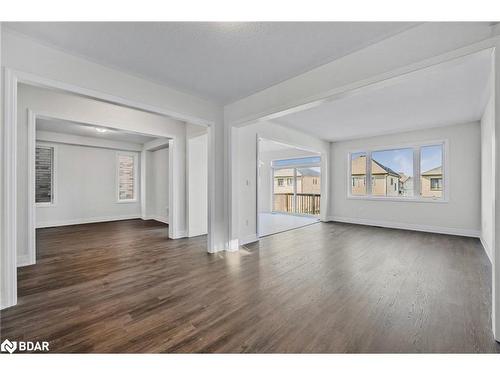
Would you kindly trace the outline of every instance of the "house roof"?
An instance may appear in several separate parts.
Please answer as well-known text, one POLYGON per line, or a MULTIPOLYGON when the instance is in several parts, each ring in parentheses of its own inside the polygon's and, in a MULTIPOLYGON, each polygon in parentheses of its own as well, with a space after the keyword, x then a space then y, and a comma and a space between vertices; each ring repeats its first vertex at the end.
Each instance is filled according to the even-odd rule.
POLYGON ((298 168, 298 172, 303 176, 307 176, 318 177, 320 176, 320 172, 316 170, 309 168, 298 168))
POLYGON ((442 175, 442 167, 440 166, 435 168, 434 168, 422 173, 422 176, 441 175, 442 175))
POLYGON ((403 183, 405 183, 413 178, 410 176, 408 176, 402 172, 398 174, 400 175, 400 181, 403 183))
MULTIPOLYGON (((380 163, 375 160, 372 159, 373 164, 374 163, 385 171, 386 173, 394 175, 399 177, 399 173, 396 172, 390 168, 380 163)), ((371 173, 374 174, 380 174, 378 173, 371 173)))

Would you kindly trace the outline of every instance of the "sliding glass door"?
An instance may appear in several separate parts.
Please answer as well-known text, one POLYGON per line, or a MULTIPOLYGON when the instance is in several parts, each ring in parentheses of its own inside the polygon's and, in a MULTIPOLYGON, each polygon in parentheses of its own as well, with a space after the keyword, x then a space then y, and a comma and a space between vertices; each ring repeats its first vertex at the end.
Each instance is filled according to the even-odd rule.
POLYGON ((272 161, 273 175, 273 212, 303 215, 320 215, 321 179, 320 157, 308 157, 307 158, 280 160, 272 161))

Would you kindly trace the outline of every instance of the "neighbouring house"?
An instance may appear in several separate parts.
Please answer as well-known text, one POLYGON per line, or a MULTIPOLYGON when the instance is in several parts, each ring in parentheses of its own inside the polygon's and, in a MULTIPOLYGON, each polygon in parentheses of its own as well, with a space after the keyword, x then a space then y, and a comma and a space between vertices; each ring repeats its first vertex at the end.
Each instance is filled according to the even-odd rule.
POLYGON ((408 176, 402 172, 400 172, 400 196, 413 196, 414 188, 413 176, 408 176))
POLYGON ((351 195, 366 195, 366 156, 360 156, 355 158, 351 162, 351 195))
POLYGON ((273 188, 273 211, 286 212, 294 212, 302 214, 307 214, 318 215, 320 208, 321 184, 321 175, 320 171, 310 168, 296 168, 296 201, 294 197, 294 183, 295 175, 294 168, 274 169, 273 188), (296 207, 294 210, 294 200, 296 207))
MULTIPOLYGON (((296 190, 297 194, 321 194, 321 179, 320 172, 310 168, 297 168, 297 186, 296 190)), ((274 194, 287 194, 285 193, 293 194, 294 190, 294 168, 288 168, 284 169, 274 169, 274 194)))
MULTIPOLYGON (((287 168, 285 169, 278 169, 274 170, 274 178, 273 185, 274 183, 273 190, 274 194, 293 194, 294 190, 294 168, 287 168)), ((301 186, 302 180, 297 179, 297 191, 301 186)))
MULTIPOLYGON (((399 196, 399 181, 400 175, 391 169, 372 159, 371 166, 372 195, 377 196, 399 196)), ((352 195, 362 195, 366 194, 366 156, 363 155, 352 159, 351 172, 352 195)))
POLYGON ((429 170, 421 174, 421 195, 424 197, 436 198, 442 197, 443 184, 442 167, 440 166, 429 170))
POLYGON ((297 180, 301 179, 300 190, 298 186, 297 191, 298 194, 321 194, 320 173, 319 171, 309 168, 297 168, 297 180))

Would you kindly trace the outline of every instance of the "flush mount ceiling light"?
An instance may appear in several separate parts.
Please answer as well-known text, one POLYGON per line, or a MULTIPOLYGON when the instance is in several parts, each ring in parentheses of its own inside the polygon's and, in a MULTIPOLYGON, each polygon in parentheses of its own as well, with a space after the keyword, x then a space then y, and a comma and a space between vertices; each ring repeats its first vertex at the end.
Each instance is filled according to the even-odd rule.
POLYGON ((109 129, 96 127, 95 130, 100 133, 106 133, 108 130, 109 129))

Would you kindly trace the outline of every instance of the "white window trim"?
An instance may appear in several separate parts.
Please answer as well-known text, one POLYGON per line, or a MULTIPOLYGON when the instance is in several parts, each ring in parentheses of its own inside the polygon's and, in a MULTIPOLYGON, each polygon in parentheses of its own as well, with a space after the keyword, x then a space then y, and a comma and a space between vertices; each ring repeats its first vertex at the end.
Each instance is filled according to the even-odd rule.
POLYGON ((117 151, 116 154, 116 203, 134 203, 138 202, 138 164, 139 166, 138 159, 138 153, 133 152, 117 151), (134 197, 131 199, 120 199, 119 170, 119 157, 123 155, 124 156, 129 156, 133 157, 134 169, 134 197))
POLYGON ((51 207, 55 207, 57 203, 57 145, 52 143, 36 142, 35 145, 35 153, 33 156, 33 184, 36 184, 36 164, 35 160, 36 156, 36 148, 53 148, 52 182, 51 191, 52 195, 51 198, 51 202, 42 202, 36 203, 36 190, 35 193, 35 207, 46 208, 51 207))
POLYGON ((347 190, 346 199, 355 200, 387 201, 406 202, 431 203, 449 203, 449 190, 450 174, 449 161, 449 144, 448 139, 442 139, 440 140, 426 141, 415 143, 399 144, 380 147, 370 147, 360 150, 352 150, 347 153, 347 171, 346 182, 347 190), (420 183, 413 183, 414 197, 398 197, 376 196, 371 195, 371 170, 370 166, 371 156, 373 152, 393 150, 408 148, 413 148, 413 168, 414 176, 420 176, 420 148, 433 145, 443 145, 443 182, 444 186, 442 198, 425 198, 420 196, 420 183), (366 183, 367 195, 351 195, 351 156, 356 153, 365 153, 367 164, 366 183))

